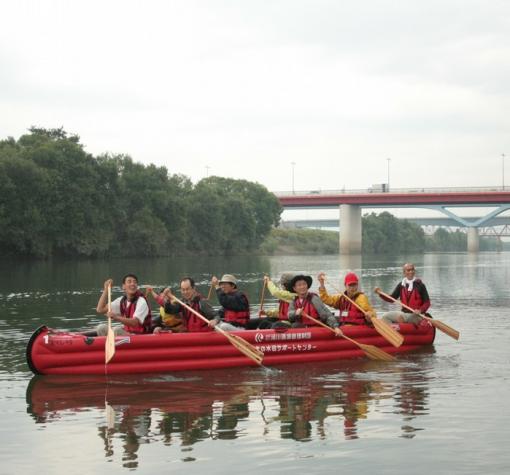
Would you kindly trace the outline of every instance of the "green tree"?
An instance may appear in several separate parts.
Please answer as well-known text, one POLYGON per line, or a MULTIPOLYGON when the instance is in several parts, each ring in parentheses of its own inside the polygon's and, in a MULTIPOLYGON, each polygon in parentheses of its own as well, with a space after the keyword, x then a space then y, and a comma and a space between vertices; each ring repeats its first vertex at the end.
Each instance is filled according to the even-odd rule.
POLYGON ((0 249, 5 254, 47 257, 54 255, 83 256, 124 255, 170 255, 188 249, 193 252, 232 253, 249 251, 258 247, 274 225, 278 223, 281 210, 278 200, 261 185, 243 180, 234 180, 216 177, 200 182, 194 187, 189 179, 181 175, 170 175, 165 167, 147 166, 135 162, 127 155, 102 155, 94 157, 86 152, 77 135, 70 135, 62 129, 46 129, 33 127, 17 141, 12 138, 0 141, 0 172, 3 176, 0 191, 0 249))
POLYGON ((219 177, 210 177, 200 181, 196 186, 190 198, 189 231, 191 249, 210 249, 211 251, 233 253, 254 250, 260 246, 273 227, 278 224, 281 211, 281 207, 277 198, 262 185, 244 180, 237 180, 219 177))
POLYGON ((374 213, 370 213, 362 218, 362 246, 363 252, 391 254, 414 251, 419 252, 425 250, 425 236, 423 231, 420 226, 407 220, 398 219, 388 212, 383 212, 378 215, 374 213))

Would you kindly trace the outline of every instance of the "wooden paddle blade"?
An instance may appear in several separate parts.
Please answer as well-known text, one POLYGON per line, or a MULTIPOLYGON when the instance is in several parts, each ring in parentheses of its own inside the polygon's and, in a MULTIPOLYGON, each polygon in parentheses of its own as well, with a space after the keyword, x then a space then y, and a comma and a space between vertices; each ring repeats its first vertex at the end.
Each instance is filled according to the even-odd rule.
POLYGON ((441 321, 434 319, 427 319, 432 325, 451 337, 456 340, 458 340, 460 336, 460 333, 456 330, 441 321))
POLYGON ((227 334, 229 339, 233 345, 237 348, 247 356, 254 360, 259 364, 261 364, 264 357, 264 353, 259 350, 255 347, 240 337, 236 335, 227 334))
POLYGON ((234 346, 241 352, 251 359, 255 361, 256 363, 260 365, 263 359, 263 353, 240 337, 236 335, 233 335, 227 332, 224 333, 224 334, 233 346, 234 346))
POLYGON ((372 345, 369 345, 358 343, 359 347, 363 350, 368 357, 374 360, 389 361, 396 361, 396 358, 383 350, 379 348, 372 345))
POLYGON ((371 321, 374 326, 375 330, 389 342, 394 346, 397 347, 401 346, 405 338, 399 333, 388 323, 382 320, 376 318, 372 318, 371 321))
POLYGON ((105 364, 108 364, 113 357, 115 353, 116 348, 115 347, 115 336, 112 328, 110 319, 108 319, 108 328, 105 345, 105 364))
MULTIPOLYGON (((261 366, 261 364, 264 354, 252 345, 237 335, 233 335, 226 331, 221 329, 220 327, 216 327, 215 330, 226 337, 232 345, 236 347, 240 351, 261 366)), ((191 307, 187 305, 176 297, 174 295, 174 299, 184 307, 194 314, 204 322, 209 323, 209 322, 206 318, 191 307)))
POLYGON ((107 429, 111 430, 115 428, 115 411, 112 406, 105 402, 106 419, 107 425, 107 429))
POLYGON ((372 345, 363 344, 349 337, 342 333, 341 336, 354 344, 360 348, 370 358, 374 360, 391 361, 397 360, 391 355, 379 348, 372 345))

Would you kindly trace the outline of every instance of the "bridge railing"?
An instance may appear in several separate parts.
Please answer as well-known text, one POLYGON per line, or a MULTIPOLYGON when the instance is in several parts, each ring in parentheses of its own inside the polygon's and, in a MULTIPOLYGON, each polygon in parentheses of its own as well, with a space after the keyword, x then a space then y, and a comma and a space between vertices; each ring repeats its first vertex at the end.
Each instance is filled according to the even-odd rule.
POLYGON ((388 194, 398 194, 435 193, 446 193, 479 192, 493 192, 510 191, 510 187, 494 186, 490 186, 486 187, 444 187, 422 188, 418 187, 412 188, 392 188, 388 191, 382 191, 372 187, 361 189, 357 189, 325 190, 319 189, 304 191, 275 191, 273 192, 277 197, 296 196, 331 195, 354 194, 379 193, 388 194))

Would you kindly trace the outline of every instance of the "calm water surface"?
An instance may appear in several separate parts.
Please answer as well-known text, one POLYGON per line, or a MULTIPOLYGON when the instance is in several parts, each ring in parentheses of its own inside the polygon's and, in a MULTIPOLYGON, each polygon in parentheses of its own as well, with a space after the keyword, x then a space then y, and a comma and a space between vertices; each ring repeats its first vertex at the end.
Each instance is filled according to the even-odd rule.
MULTIPOLYGON (((431 294, 433 314, 461 332, 458 343, 439 331, 433 347, 399 357, 395 363, 354 360, 281 367, 277 370, 238 369, 122 377, 34 377, 25 362, 25 346, 33 330, 42 324, 61 329, 82 330, 103 320, 94 313, 103 280, 112 275, 117 285, 124 272, 137 272, 142 284, 177 286, 180 276, 192 274, 205 294, 211 274, 236 273, 252 301, 254 313, 260 299, 261 277, 266 272, 277 278, 284 271, 326 272, 336 286, 347 269, 362 275, 362 285, 379 311, 391 307, 375 299, 370 289, 377 285, 390 292, 401 276, 402 257, 379 259, 363 257, 342 258, 327 256, 189 260, 132 260, 30 263, 14 261, 0 261, 0 346, 1 458, 0 473, 80 474, 149 473, 304 473, 509 474, 508 442, 510 411, 508 403, 510 356, 510 253, 413 256, 415 263, 431 294)), ((275 304, 266 298, 266 307, 275 304)))

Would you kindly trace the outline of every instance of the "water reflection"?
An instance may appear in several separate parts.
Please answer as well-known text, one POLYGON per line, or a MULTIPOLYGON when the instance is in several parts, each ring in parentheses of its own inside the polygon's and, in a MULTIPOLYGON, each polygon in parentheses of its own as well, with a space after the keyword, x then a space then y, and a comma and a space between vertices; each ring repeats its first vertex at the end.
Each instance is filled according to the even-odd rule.
POLYGON ((206 441, 212 443, 217 440, 233 440, 255 434, 256 437, 305 442, 315 439, 356 439, 364 429, 369 431, 371 417, 378 424, 385 418, 401 417, 402 437, 414 437, 419 429, 411 425, 415 417, 428 414, 428 354, 422 352, 401 361, 397 367, 370 361, 338 362, 317 366, 287 367, 277 374, 268 374, 260 370, 235 370, 189 373, 184 377, 158 376, 104 378, 89 376, 78 377, 34 376, 27 387, 27 411, 36 423, 45 427, 76 417, 83 418, 91 427, 91 434, 98 433, 103 442, 105 458, 120 458, 122 465, 129 468, 139 467, 141 445, 158 443, 184 452, 184 461, 194 461, 192 450, 196 444, 206 441))

